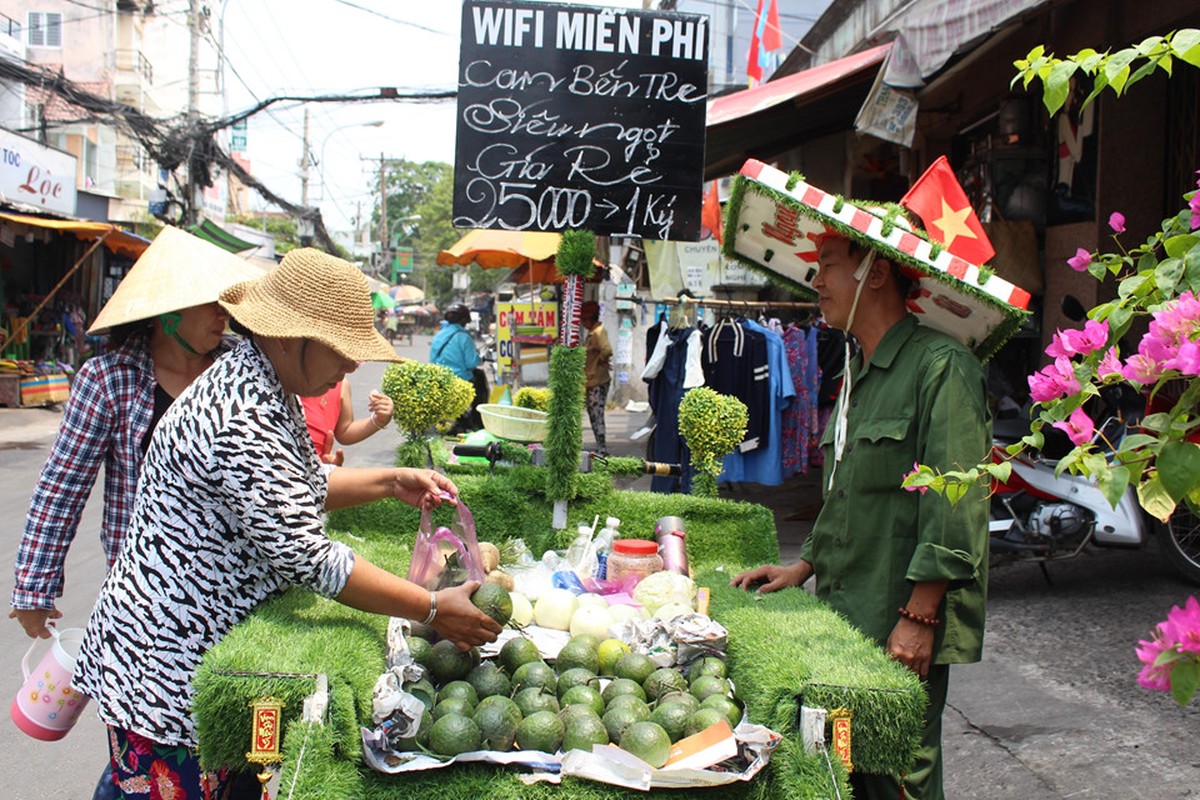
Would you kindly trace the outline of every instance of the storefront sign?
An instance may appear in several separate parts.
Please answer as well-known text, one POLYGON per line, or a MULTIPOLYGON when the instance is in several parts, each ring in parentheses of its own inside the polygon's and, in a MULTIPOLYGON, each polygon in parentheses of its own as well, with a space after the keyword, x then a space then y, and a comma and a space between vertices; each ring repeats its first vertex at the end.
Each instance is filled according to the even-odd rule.
POLYGON ((0 128, 0 193, 7 202, 34 206, 61 214, 74 215, 76 211, 76 159, 73 155, 44 146, 35 141, 0 128))
POLYGON ((699 239, 705 123, 707 58, 710 33, 707 16, 547 3, 468 0, 463 6, 458 96, 454 212, 454 226, 549 231, 585 228, 595 233, 681 240, 699 239))
POLYGON ((656 241, 646 240, 644 244, 650 279, 650 296, 655 299, 675 298, 684 288, 697 297, 710 297, 714 295, 714 286, 763 286, 767 279, 759 273, 750 270, 740 263, 726 259, 715 239, 708 238, 698 242, 656 241))
POLYGON ((516 303, 500 303, 496 305, 497 322, 496 327, 497 369, 500 374, 511 372, 514 353, 514 336, 544 336, 553 339, 558 336, 558 307, 556 303, 540 303, 518 302, 516 303))

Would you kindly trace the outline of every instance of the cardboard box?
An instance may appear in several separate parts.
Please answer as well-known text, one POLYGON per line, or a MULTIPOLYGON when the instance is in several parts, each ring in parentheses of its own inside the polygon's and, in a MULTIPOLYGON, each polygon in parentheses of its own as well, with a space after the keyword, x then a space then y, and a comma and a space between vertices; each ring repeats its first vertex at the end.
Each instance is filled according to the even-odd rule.
POLYGON ((48 404, 65 402, 68 398, 70 389, 68 379, 65 374, 49 374, 22 378, 20 384, 21 406, 43 406, 48 404))

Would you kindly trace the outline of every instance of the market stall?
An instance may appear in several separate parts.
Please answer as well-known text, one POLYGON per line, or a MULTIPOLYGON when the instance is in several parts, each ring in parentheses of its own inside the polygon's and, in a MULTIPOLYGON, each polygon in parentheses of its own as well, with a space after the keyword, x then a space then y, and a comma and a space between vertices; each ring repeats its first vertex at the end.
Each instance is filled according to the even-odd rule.
MULTIPOLYGON (((745 566, 778 559, 772 513, 761 506, 685 496, 668 496, 613 490, 609 474, 581 476, 581 496, 571 507, 572 519, 617 516, 624 536, 647 536, 660 516, 687 519, 687 552, 698 583, 712 591, 710 616, 729 630, 728 663, 738 694, 745 702, 748 719, 785 734, 766 768, 751 781, 712 789, 673 790, 678 797, 830 797, 835 780, 845 798, 844 767, 833 752, 804 753, 798 728, 800 705, 850 711, 853 768, 873 772, 903 769, 914 749, 925 699, 918 681, 805 591, 791 590, 761 597, 726 587, 730 576, 745 566)), ((563 778, 561 786, 522 780, 528 769, 457 763, 443 769, 395 776, 378 773, 363 765, 360 726, 371 726, 372 687, 385 665, 387 620, 351 610, 303 591, 294 591, 260 608, 207 655, 196 682, 198 730, 205 760, 242 766, 251 732, 251 702, 269 696, 282 700, 282 797, 610 797, 633 796, 631 791, 575 778, 563 778), (311 698, 321 684, 328 687, 328 709, 314 713, 311 698), (301 721, 307 705, 312 722, 301 721)), ((497 476, 455 474, 464 502, 474 510, 480 539, 502 543, 520 537, 536 555, 568 546, 572 534, 550 528, 550 505, 540 494, 546 470, 518 466, 497 476)), ((331 514, 330 528, 374 562, 403 574, 407 569, 419 515, 400 503, 384 502, 360 509, 331 514)))

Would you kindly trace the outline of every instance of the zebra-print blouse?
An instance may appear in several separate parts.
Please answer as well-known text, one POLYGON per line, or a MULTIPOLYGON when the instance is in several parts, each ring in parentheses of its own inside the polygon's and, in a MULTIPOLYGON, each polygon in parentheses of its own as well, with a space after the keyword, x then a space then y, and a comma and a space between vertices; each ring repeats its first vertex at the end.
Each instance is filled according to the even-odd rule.
POLYGON ((353 553, 346 545, 330 541, 323 532, 323 510, 328 484, 310 440, 297 398, 284 392, 269 361, 252 341, 245 341, 200 376, 171 406, 156 430, 142 470, 127 540, 103 587, 88 624, 73 684, 98 703, 101 720, 165 744, 196 745, 195 727, 190 712, 193 676, 204 653, 265 598, 294 584, 331 598, 341 592, 353 566, 353 553))

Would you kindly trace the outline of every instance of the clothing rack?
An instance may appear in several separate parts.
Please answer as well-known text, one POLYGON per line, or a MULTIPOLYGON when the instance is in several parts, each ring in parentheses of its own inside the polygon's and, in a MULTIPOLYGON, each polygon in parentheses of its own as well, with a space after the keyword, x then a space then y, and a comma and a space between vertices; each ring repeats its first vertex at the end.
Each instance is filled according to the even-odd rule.
POLYGON ((766 301, 726 300, 706 298, 695 298, 681 297, 679 298, 667 298, 655 300, 653 302, 669 306, 695 306, 713 308, 744 309, 788 308, 793 309, 814 310, 818 309, 818 304, 814 302, 792 301, 766 301))

